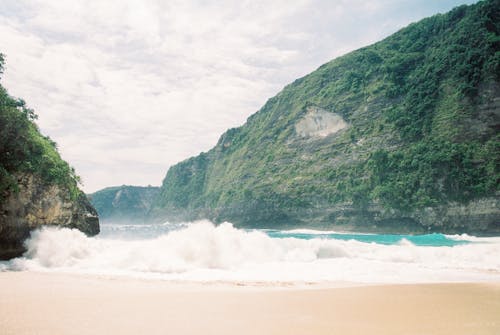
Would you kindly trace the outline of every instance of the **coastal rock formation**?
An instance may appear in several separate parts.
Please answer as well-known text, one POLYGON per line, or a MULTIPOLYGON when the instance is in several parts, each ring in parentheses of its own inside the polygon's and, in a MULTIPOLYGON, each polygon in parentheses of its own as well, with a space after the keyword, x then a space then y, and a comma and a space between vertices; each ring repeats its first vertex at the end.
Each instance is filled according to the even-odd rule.
POLYGON ((159 195, 151 208, 150 217, 156 220, 188 220, 208 218, 217 222, 230 221, 238 226, 272 228, 304 226, 347 230, 405 232, 440 232, 486 234, 498 234, 500 219, 499 193, 500 63, 498 59, 500 23, 500 0, 486 0, 470 6, 460 6, 445 14, 439 14, 410 25, 381 41, 333 60, 305 77, 297 79, 272 98, 241 127, 227 130, 213 149, 179 163, 168 170, 159 195))
POLYGON ((99 221, 97 213, 84 194, 80 193, 76 200, 73 200, 69 192, 62 187, 57 185, 44 183, 41 178, 31 174, 21 174, 17 177, 19 192, 10 192, 6 198, 0 205, 0 259, 7 259, 19 256, 25 251, 23 243, 32 230, 45 226, 54 226, 79 229, 89 235, 95 235, 99 233, 99 221))
MULTIPOLYGON (((59 156, 56 143, 48 137, 41 134, 35 122, 37 117, 33 110, 28 108, 24 100, 11 97, 0 84, 0 259, 8 259, 22 255, 25 249, 23 243, 33 229, 39 228, 47 225, 79 229, 89 235, 95 235, 99 233, 99 222, 97 213, 88 200, 83 192, 78 188, 79 178, 72 167, 59 156)), ((0 53, 0 76, 3 71, 4 58, 0 53)))

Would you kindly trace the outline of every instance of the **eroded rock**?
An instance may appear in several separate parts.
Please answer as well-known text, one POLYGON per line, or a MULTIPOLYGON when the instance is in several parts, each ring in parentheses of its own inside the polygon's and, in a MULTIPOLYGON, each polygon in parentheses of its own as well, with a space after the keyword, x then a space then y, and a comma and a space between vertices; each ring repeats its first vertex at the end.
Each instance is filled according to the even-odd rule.
POLYGON ((90 236, 99 234, 99 221, 97 213, 83 193, 79 194, 76 199, 72 198, 69 191, 57 185, 43 183, 40 178, 32 174, 19 174, 18 179, 19 192, 10 192, 4 202, 0 204, 0 259, 8 259, 20 256, 25 250, 23 244, 33 230, 47 225, 78 229, 90 236))

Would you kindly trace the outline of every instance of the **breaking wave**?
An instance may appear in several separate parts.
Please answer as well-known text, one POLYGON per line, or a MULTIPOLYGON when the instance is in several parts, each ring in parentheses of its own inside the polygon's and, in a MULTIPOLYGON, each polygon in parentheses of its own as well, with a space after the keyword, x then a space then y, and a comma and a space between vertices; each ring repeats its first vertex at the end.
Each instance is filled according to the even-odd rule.
MULTIPOLYGON (((154 238, 126 239, 108 234, 101 237, 88 237, 78 230, 47 228, 33 232, 31 238, 26 243, 27 251, 24 256, 2 264, 3 270, 19 270, 52 271, 108 275, 120 275, 171 280, 206 281, 321 282, 397 283, 420 282, 480 281, 500 280, 500 239, 468 238, 469 243, 450 246, 419 246, 406 239, 400 239, 398 243, 391 244, 369 243, 351 239, 328 238, 321 235, 307 239, 292 237, 272 237, 264 231, 255 230, 251 231, 236 229, 229 222, 216 226, 208 221, 176 226, 176 230, 164 231, 154 238)), ((463 236, 451 238, 462 239, 467 238, 463 236)))

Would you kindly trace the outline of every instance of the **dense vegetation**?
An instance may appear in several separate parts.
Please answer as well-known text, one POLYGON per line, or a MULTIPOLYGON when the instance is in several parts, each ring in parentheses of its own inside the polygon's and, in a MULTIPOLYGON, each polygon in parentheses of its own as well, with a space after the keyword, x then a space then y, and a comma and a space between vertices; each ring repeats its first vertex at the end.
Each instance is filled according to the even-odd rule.
POLYGON ((106 188, 89 195, 89 199, 97 211, 102 222, 144 222, 146 218, 154 198, 159 194, 159 187, 154 187, 150 186, 146 187, 132 186, 122 185, 124 186, 110 187, 106 188))
MULTIPOLYGON (((75 172, 58 154, 55 142, 48 137, 41 135, 35 121, 37 117, 33 110, 27 107, 23 99, 16 99, 8 95, 4 87, 0 85, 0 203, 5 200, 6 196, 12 192, 18 192, 18 182, 17 177, 19 173, 33 173, 41 177, 46 184, 56 184, 68 190, 72 199, 76 199, 81 193, 77 186, 79 179, 75 172)), ((0 74, 3 73, 4 57, 0 53, 0 74)))
POLYGON ((494 196, 498 192, 500 155, 499 114, 498 98, 500 91, 500 0, 488 0, 469 6, 461 6, 444 15, 436 15, 409 26, 382 41, 329 62, 310 74, 295 81, 270 100, 241 127, 227 131, 212 150, 180 163, 169 170, 155 206, 157 212, 183 210, 193 213, 205 213, 215 219, 235 219, 235 215, 249 215, 247 222, 264 212, 269 220, 278 219, 290 210, 323 208, 349 202, 359 209, 374 203, 406 212, 453 201, 463 203, 483 197, 494 196), (296 135, 295 126, 312 105, 340 115, 349 124, 348 128, 322 139, 301 139, 296 135))

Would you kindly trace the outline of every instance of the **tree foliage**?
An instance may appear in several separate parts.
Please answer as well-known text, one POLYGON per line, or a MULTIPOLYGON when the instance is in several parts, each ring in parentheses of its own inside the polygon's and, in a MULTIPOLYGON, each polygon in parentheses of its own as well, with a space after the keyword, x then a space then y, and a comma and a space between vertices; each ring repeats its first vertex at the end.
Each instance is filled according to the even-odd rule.
MULTIPOLYGON (((59 185, 69 190, 71 196, 74 200, 81 193, 77 186, 79 178, 75 173, 74 169, 69 166, 67 162, 63 161, 57 152, 56 143, 48 137, 41 135, 35 122, 37 116, 32 109, 28 108, 24 100, 11 97, 2 85, 0 88, 0 203, 9 193, 18 191, 18 182, 17 177, 19 173, 33 173, 39 175, 45 183, 59 185)), ((3 73, 4 57, 0 53, 0 74, 3 73)))

